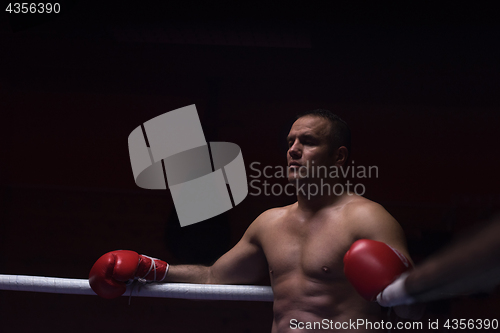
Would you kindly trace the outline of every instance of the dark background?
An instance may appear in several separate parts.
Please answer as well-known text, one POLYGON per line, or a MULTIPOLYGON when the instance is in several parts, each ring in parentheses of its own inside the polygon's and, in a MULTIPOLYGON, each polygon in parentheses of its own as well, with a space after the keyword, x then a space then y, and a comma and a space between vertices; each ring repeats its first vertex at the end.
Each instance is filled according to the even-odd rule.
MULTIPOLYGON (((250 223, 264 210, 294 202, 293 196, 248 196, 242 204, 215 219, 180 229, 169 192, 137 189, 129 162, 127 137, 134 128, 157 115, 195 103, 208 141, 229 141, 241 146, 248 174, 250 162, 285 166, 285 137, 296 113, 322 107, 336 112, 349 123, 353 134, 352 158, 356 165, 378 165, 379 178, 363 180, 367 198, 381 203, 404 227, 416 263, 439 249, 453 236, 489 218, 500 206, 498 167, 499 90, 499 28, 494 11, 487 7, 383 6, 379 4, 275 3, 203 3, 111 2, 96 4, 81 1, 62 4, 62 13, 53 16, 8 14, 2 11, 0 18, 0 106, 1 116, 0 147, 0 273, 81 278, 86 278, 94 261, 105 252, 117 249, 131 249, 175 263, 210 263, 236 243, 250 223)), ((0 296, 0 327, 2 332, 59 331, 63 332, 164 330, 171 332, 269 332, 272 319, 272 304, 244 302, 215 302, 134 298, 130 307, 125 297, 107 302, 97 297, 1 291, 0 296)), ((424 323, 429 318, 494 318, 500 311, 498 291, 429 304, 424 323)))

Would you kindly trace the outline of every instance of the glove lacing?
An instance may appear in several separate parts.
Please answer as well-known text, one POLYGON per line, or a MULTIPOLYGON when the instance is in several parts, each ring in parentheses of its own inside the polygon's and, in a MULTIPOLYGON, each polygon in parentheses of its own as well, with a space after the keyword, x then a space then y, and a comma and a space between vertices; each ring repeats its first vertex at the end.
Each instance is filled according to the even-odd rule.
MULTIPOLYGON (((134 279, 129 280, 127 284, 127 286, 129 285, 133 285, 132 286, 129 297, 129 305, 130 305, 132 294, 134 289, 137 284, 136 282, 137 282, 139 283, 138 290, 139 293, 141 286, 145 285, 145 284, 157 281, 156 276, 157 278, 156 269, 156 264, 155 260, 160 260, 146 255, 141 255, 151 260, 151 263, 149 269, 143 277, 134 277, 134 279), (147 275, 151 272, 152 269, 154 274, 153 276, 153 280, 146 280, 147 275)), ((167 262, 165 272, 161 280, 160 281, 164 280, 168 272, 169 268, 169 264, 167 262)), ((140 265, 140 261, 139 260, 138 266, 140 265)))
MULTIPOLYGON (((160 260, 146 255, 141 255, 143 256, 150 259, 151 260, 151 264, 149 269, 145 275, 141 278, 137 278, 137 279, 139 282, 144 284, 148 282, 156 282, 157 281, 156 260, 160 260), (150 270, 154 270, 154 274, 153 278, 154 279, 149 281, 145 279, 147 275, 152 271, 150 270)), ((169 264, 167 262, 165 272, 161 280, 159 280, 159 281, 163 281, 165 278, 167 274, 169 268, 169 264)))

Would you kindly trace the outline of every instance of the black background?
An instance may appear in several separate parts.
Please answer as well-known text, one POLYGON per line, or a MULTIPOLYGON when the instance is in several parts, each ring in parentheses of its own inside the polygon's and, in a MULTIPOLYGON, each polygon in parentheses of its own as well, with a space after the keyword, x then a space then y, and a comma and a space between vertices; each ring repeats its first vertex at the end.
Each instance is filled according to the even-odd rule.
MULTIPOLYGON (((2 195, 0 238, 0 273, 85 278, 92 264, 102 253, 124 247, 177 263, 209 263, 236 243, 252 220, 265 210, 295 201, 288 196, 248 196, 242 204, 218 218, 180 229, 169 192, 137 189, 130 169, 127 135, 140 124, 156 116, 187 105, 196 103, 207 141, 232 141, 241 147, 247 169, 254 160, 272 166, 285 165, 285 136, 297 112, 324 107, 337 113, 350 124, 353 134, 352 158, 356 165, 377 165, 380 177, 363 181, 367 197, 384 205, 405 228, 413 258, 418 262, 434 252, 456 234, 488 218, 500 205, 498 166, 499 45, 500 32, 495 11, 483 6, 392 5, 318 2, 257 3, 165 2, 110 2, 95 4, 81 1, 61 4, 61 14, 0 14, 0 109, 2 114, 0 176, 2 195)), ((175 332, 265 332, 271 330, 272 304, 143 299, 105 301, 96 297, 12 292, 0 292, 1 331, 131 331, 159 329, 175 332)), ((430 304, 426 318, 490 318, 498 313, 498 292, 430 304)))

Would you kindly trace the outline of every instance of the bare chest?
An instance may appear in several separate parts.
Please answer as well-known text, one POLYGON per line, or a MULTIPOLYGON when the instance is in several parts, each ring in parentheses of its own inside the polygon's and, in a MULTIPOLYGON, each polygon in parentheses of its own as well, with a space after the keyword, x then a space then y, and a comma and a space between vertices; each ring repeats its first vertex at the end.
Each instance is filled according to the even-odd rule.
POLYGON ((262 244, 269 266, 271 279, 285 278, 290 275, 299 274, 311 280, 336 280, 343 277, 343 258, 353 240, 351 234, 345 222, 340 219, 334 219, 315 221, 308 221, 304 224, 292 219, 280 221, 264 236, 262 244))

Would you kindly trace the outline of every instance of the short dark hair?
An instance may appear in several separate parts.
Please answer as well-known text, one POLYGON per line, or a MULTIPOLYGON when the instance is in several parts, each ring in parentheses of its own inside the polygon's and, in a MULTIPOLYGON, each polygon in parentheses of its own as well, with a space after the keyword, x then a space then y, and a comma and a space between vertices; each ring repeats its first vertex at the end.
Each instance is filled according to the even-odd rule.
POLYGON ((334 150, 344 145, 348 149, 348 153, 350 156, 351 148, 351 131, 347 123, 343 120, 337 115, 330 111, 325 109, 316 109, 314 110, 308 111, 301 113, 297 115, 297 119, 307 116, 314 116, 324 118, 329 120, 331 124, 329 138, 331 142, 330 147, 330 151, 333 153, 334 150))

